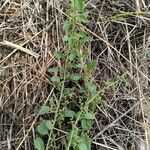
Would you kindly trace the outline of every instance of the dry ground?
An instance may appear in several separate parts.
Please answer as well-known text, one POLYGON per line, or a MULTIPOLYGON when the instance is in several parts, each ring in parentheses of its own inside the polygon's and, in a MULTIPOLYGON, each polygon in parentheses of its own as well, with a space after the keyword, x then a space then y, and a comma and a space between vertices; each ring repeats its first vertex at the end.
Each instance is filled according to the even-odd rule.
MULTIPOLYGON (((93 0, 94 6, 88 6, 89 0, 86 8, 90 16, 88 24, 83 25, 92 38, 88 46, 91 51, 91 59, 97 59, 99 64, 93 73, 92 77, 99 90, 111 84, 114 86, 106 90, 103 94, 103 104, 97 106, 95 122, 89 134, 92 139, 92 150, 110 150, 150 150, 149 142, 150 134, 149 128, 150 118, 150 107, 149 103, 150 95, 149 87, 150 81, 150 27, 150 2, 147 0, 93 0)), ((0 3, 0 149, 5 150, 18 150, 16 149, 29 150, 34 149, 33 142, 37 134, 36 127, 39 121, 48 118, 52 118, 56 108, 57 102, 50 98, 54 96, 53 85, 50 80, 50 75, 48 71, 49 67, 54 66, 61 66, 61 61, 57 61, 53 56, 53 52, 57 50, 62 51, 66 51, 66 46, 63 40, 64 32, 62 28, 63 21, 66 17, 65 14, 69 5, 67 1, 39 0, 1 0, 0 3), (46 103, 50 105, 52 110, 51 114, 41 117, 37 117, 38 110, 46 103)), ((56 150, 64 149, 65 142, 64 139, 65 134, 68 130, 65 122, 60 125, 55 126, 58 130, 52 140, 50 150, 56 150)), ((69 106, 74 108, 75 101, 71 99, 69 106)))

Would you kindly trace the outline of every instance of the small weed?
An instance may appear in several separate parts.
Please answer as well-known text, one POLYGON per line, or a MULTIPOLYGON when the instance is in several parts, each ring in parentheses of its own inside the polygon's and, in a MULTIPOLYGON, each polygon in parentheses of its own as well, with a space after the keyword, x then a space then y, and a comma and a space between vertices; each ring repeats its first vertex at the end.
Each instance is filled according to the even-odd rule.
MULTIPOLYGON (((65 87, 66 83, 71 81, 74 86, 72 87, 80 86, 80 91, 82 91, 82 95, 75 97, 80 100, 79 107, 80 111, 76 112, 75 110, 71 110, 64 105, 64 118, 70 118, 72 128, 68 132, 66 138, 67 142, 66 149, 69 150, 71 146, 73 149, 86 150, 90 150, 91 146, 91 142, 90 138, 87 133, 89 132, 92 126, 95 115, 94 110, 89 107, 91 103, 100 103, 101 99, 99 95, 95 96, 97 93, 96 86, 92 83, 91 76, 93 71, 97 65, 97 61, 88 62, 87 58, 90 56, 90 52, 86 48, 86 44, 90 39, 88 35, 78 27, 78 23, 88 23, 88 13, 84 9, 84 0, 73 0, 70 7, 69 14, 71 18, 64 21, 63 26, 64 31, 65 29, 66 35, 64 39, 68 47, 67 53, 58 52, 54 52, 54 58, 62 60, 66 62, 62 64, 62 68, 53 67, 48 70, 52 75, 51 80, 57 89, 57 94, 59 101, 63 103, 63 100, 69 101, 69 97, 70 93, 66 93, 67 89, 70 91, 73 89, 65 87), (81 81, 84 83, 81 85, 81 81), (91 101, 89 100, 94 99, 91 101)), ((52 133, 53 127, 57 121, 59 116, 57 111, 54 121, 47 120, 40 123, 37 128, 39 135, 35 141, 35 148, 39 150, 44 149, 44 143, 41 137, 46 135, 50 137, 48 139, 47 150, 49 146, 49 141, 52 133)), ((39 112, 40 115, 42 115, 49 112, 49 106, 44 106, 39 112)), ((80 93, 75 93, 78 94, 80 93)))

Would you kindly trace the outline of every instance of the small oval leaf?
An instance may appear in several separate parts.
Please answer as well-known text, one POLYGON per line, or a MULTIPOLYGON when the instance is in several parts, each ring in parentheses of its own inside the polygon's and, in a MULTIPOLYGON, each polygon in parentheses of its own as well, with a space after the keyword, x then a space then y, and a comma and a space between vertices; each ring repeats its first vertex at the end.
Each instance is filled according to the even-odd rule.
POLYGON ((75 1, 76 3, 76 7, 79 12, 81 12, 83 9, 83 0, 77 0, 75 1))
POLYGON ((89 150, 86 145, 86 144, 81 142, 79 145, 79 150, 89 150))
POLYGON ((58 71, 58 68, 56 67, 52 67, 54 68, 50 68, 47 70, 51 73, 55 73, 55 75, 58 71))
POLYGON ((86 119, 92 120, 95 119, 95 115, 91 113, 87 112, 86 113, 84 116, 85 120, 86 119))
POLYGON ((51 76, 51 81, 54 82, 60 82, 60 78, 57 76, 53 76, 52 78, 51 76))
POLYGON ((44 135, 48 135, 48 129, 45 123, 46 122, 42 122, 42 124, 41 122, 39 126, 38 124, 37 131, 40 133, 38 134, 44 135))
POLYGON ((78 81, 81 77, 77 74, 73 74, 70 76, 71 80, 76 81, 78 81))
POLYGON ((90 73, 95 69, 97 65, 97 61, 94 60, 94 61, 89 62, 87 65, 87 72, 90 73))
POLYGON ((38 114, 41 115, 46 114, 50 111, 50 107, 46 106, 43 106, 40 110, 38 114))
POLYGON ((45 123, 46 127, 50 130, 52 130, 53 129, 53 125, 51 121, 52 120, 47 120, 45 123))
POLYGON ((76 17, 77 21, 85 23, 88 21, 88 13, 84 13, 82 14, 81 14, 76 17))
POLYGON ((43 140, 40 138, 36 138, 34 142, 34 145, 35 149, 40 150, 44 150, 45 149, 43 140))
POLYGON ((73 118, 75 116, 75 112, 71 110, 65 110, 64 115, 65 117, 69 118, 73 118))
POLYGON ((80 150, 91 150, 91 140, 90 139, 86 134, 82 133, 80 138, 79 149, 80 150))
POLYGON ((92 127, 92 124, 91 120, 87 119, 82 119, 81 121, 81 125, 83 129, 88 130, 92 127))
POLYGON ((59 51, 55 51, 54 54, 55 58, 60 59, 64 57, 64 54, 63 53, 59 51))

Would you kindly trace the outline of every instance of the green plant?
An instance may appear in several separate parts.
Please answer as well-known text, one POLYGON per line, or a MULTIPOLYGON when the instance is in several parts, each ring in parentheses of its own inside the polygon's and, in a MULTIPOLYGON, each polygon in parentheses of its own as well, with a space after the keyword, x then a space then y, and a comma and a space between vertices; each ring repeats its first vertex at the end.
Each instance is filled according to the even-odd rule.
MULTIPOLYGON (((85 10, 84 5, 84 0, 72 0, 71 5, 69 12, 70 18, 63 22, 63 28, 66 33, 66 37, 65 35, 64 40, 68 48, 67 53, 59 52, 54 52, 54 57, 64 62, 61 67, 62 68, 54 67, 50 68, 49 71, 52 75, 51 79, 50 79, 57 90, 57 94, 56 96, 58 101, 58 105, 56 109, 55 117, 54 117, 53 121, 49 120, 45 120, 38 125, 37 130, 40 136, 35 141, 35 148, 39 150, 43 150, 43 145, 42 136, 48 136, 48 140, 47 144, 46 149, 48 149, 55 124, 58 122, 59 118, 58 116, 62 116, 60 111, 60 107, 61 103, 64 103, 63 107, 64 111, 63 118, 70 118, 72 129, 67 132, 66 138, 67 142, 66 149, 69 150, 71 146, 73 149, 86 150, 90 150, 91 146, 91 140, 87 133, 89 133, 95 118, 95 106, 101 102, 101 98, 98 93, 96 87, 92 81, 91 77, 92 71, 96 68, 97 64, 96 60, 89 62, 87 57, 90 57, 90 51, 86 47, 86 45, 90 39, 87 33, 80 28, 77 24, 88 23, 88 14, 85 10), (81 90, 80 96, 76 96, 76 99, 78 99, 80 107, 78 112, 71 110, 65 106, 65 101, 69 101, 70 96, 74 95, 74 93, 70 94, 71 89, 64 85, 70 82, 76 87, 79 87, 78 95, 81 90), (37 141, 41 141, 38 143, 37 145, 37 141), (81 125, 77 124, 80 123, 81 125)), ((49 106, 45 106, 40 110, 39 114, 42 115, 49 112, 49 106)))

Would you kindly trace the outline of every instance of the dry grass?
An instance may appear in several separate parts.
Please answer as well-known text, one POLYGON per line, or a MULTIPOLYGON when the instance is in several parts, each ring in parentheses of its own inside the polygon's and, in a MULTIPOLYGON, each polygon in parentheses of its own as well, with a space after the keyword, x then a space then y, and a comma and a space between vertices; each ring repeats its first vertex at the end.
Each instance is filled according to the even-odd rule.
MULTIPOLYGON (((98 106, 96 111, 97 113, 96 119, 90 134, 93 141, 92 150, 106 150, 149 150, 150 127, 149 125, 150 121, 149 98, 150 98, 149 89, 150 80, 149 63, 150 58, 145 55, 149 52, 150 42, 150 18, 148 10, 150 5, 149 1, 143 0, 138 0, 134 1, 128 0, 120 1, 122 0, 103 0, 99 2, 95 0, 96 8, 89 7, 88 10, 90 17, 88 25, 78 25, 89 33, 93 39, 88 47, 92 52, 91 59, 97 59, 99 64, 92 76, 99 90, 105 88, 103 95, 103 104, 98 106), (108 89, 105 87, 114 84, 108 89), (138 12, 129 14, 125 12, 138 12), (117 14, 123 14, 120 18, 117 14), (139 13, 144 11, 144 15, 139 13), (124 75, 124 79, 119 78, 124 75)), ((61 66, 61 62, 54 59, 53 54, 54 51, 66 51, 66 46, 63 42, 64 31, 62 29, 62 25, 68 5, 67 2, 47 0, 43 1, 35 0, 7 0, 0 2, 0 149, 6 150, 23 149, 27 150, 34 149, 33 144, 36 134, 36 124, 44 118, 37 116, 38 110, 47 103, 51 105, 52 113, 48 116, 43 116, 47 118, 51 116, 52 119, 56 109, 57 100, 51 98, 55 96, 53 85, 50 80, 50 76, 47 69, 51 66, 61 66)), ((51 149, 63 149, 65 142, 62 140, 67 132, 65 124, 56 126, 57 131, 51 142, 51 149)))

